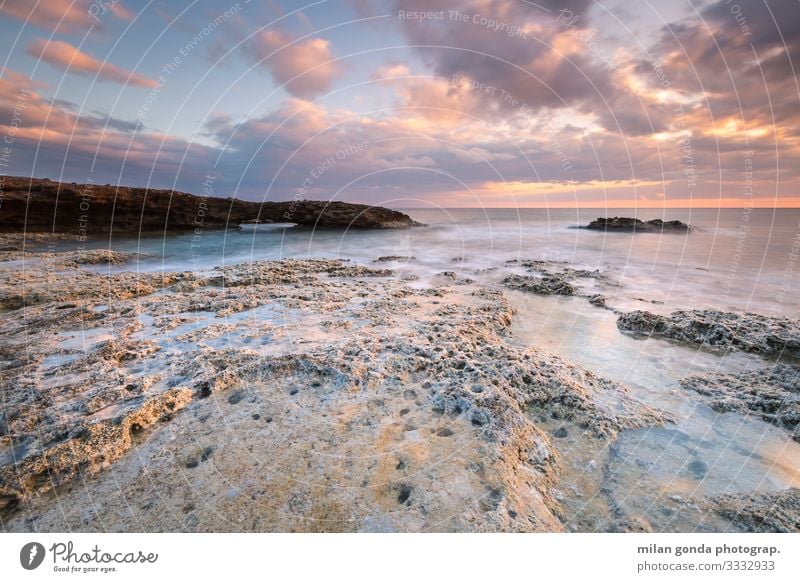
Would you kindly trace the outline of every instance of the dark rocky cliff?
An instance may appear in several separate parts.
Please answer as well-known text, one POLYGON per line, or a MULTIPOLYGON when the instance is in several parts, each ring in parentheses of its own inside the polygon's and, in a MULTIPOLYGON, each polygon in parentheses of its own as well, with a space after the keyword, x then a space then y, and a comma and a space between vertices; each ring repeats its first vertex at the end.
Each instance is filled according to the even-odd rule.
POLYGON ((405 214, 380 207, 340 202, 307 201, 273 202, 249 202, 230 198, 202 197, 176 191, 90 184, 61 183, 43 179, 6 177, 0 185, 0 232, 51 232, 85 234, 113 231, 153 231, 220 228, 235 228, 245 222, 288 222, 321 228, 343 228, 376 229, 404 228, 420 225, 405 214))

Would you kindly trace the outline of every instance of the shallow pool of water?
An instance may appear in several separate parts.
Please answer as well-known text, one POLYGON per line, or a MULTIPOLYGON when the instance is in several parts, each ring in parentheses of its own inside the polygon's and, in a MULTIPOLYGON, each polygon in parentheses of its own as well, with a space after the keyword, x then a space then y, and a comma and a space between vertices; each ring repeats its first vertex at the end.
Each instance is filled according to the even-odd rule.
POLYGON ((619 511, 663 522, 665 507, 671 497, 692 498, 753 491, 774 491, 800 485, 800 446, 783 431, 755 417, 731 413, 720 414, 703 404, 699 395, 682 389, 678 382, 687 375, 709 372, 735 373, 774 365, 757 356, 740 353, 721 355, 656 339, 638 339, 622 333, 616 328, 616 314, 591 305, 585 299, 573 297, 545 297, 510 291, 509 298, 518 312, 512 325, 516 344, 547 349, 600 375, 616 380, 628 387, 636 399, 670 413, 675 418, 675 424, 622 432, 616 442, 600 444, 574 427, 550 419, 544 423, 547 431, 569 436, 553 439, 566 466, 561 487, 573 512, 587 511, 599 517, 598 496, 607 512, 609 503, 619 511))

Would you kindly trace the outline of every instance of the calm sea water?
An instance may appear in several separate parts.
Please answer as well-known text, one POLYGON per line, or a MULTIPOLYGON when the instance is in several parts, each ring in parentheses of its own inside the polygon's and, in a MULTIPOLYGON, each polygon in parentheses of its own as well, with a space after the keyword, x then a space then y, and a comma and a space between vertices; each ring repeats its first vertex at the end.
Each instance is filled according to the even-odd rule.
MULTIPOLYGON (((121 269, 200 271, 253 260, 281 258, 339 258, 367 264, 385 255, 413 256, 416 260, 386 263, 402 275, 417 275, 414 285, 435 284, 435 274, 448 270, 479 281, 496 282, 510 270, 525 271, 505 262, 515 259, 545 259, 564 262, 574 268, 597 269, 607 275, 612 285, 598 285, 596 290, 607 296, 609 304, 621 310, 669 311, 681 308, 707 308, 798 317, 800 308, 800 210, 613 210, 412 210, 406 211, 427 227, 393 231, 342 231, 287 228, 276 225, 192 234, 128 237, 92 241, 86 248, 108 248, 145 253, 139 262, 121 269), (689 234, 605 233, 573 228, 603 215, 684 220, 697 228, 689 234)), ((517 310, 513 330, 515 343, 548 350, 626 385, 635 398, 670 412, 677 422, 665 429, 646 429, 624 432, 614 446, 617 451, 601 470, 588 463, 582 439, 556 439, 566 464, 561 485, 567 492, 567 506, 576 515, 588 512, 604 477, 603 490, 628 511, 659 523, 659 529, 690 529, 697 525, 664 516, 662 499, 679 495, 690 497, 800 486, 800 446, 782 431, 754 417, 716 413, 679 385, 687 374, 707 372, 732 373, 771 366, 775 363, 747 354, 718 355, 656 339, 639 340, 618 332, 615 313, 590 305, 584 297, 548 297, 509 291, 508 296, 517 310)), ((74 247, 75 242, 64 242, 64 251, 74 247)))

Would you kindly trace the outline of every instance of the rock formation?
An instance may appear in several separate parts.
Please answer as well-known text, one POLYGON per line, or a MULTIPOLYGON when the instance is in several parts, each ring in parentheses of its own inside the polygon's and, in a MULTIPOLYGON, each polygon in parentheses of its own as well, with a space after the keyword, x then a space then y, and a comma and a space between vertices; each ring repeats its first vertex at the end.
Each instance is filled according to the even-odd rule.
POLYGON ((784 491, 764 493, 744 493, 719 496, 702 504, 730 520, 741 531, 757 533, 797 533, 800 529, 800 489, 792 488, 784 491))
POLYGON ((787 430, 794 440, 800 442, 800 368, 783 364, 778 364, 770 368, 746 371, 740 374, 710 373, 688 376, 681 381, 682 386, 698 393, 707 398, 711 407, 718 412, 736 412, 744 414, 751 414, 787 430))
POLYGON ((677 342, 695 345, 722 351, 736 349, 747 352, 775 356, 800 354, 800 322, 788 318, 767 316, 750 313, 739 314, 712 310, 682 310, 676 311, 666 316, 638 310, 621 315, 617 321, 619 329, 637 334, 657 336, 677 342))
POLYGON ((617 217, 607 218, 599 217, 583 228, 594 230, 629 232, 687 232, 691 231, 693 227, 678 220, 666 221, 659 219, 644 221, 635 218, 625 217, 617 217))

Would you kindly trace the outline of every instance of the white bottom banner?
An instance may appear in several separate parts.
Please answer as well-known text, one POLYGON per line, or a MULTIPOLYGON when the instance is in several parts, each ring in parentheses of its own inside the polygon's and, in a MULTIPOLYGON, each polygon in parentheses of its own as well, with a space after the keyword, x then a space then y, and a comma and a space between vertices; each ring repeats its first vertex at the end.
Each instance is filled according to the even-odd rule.
POLYGON ((404 581, 441 579, 498 580, 514 577, 535 580, 571 580, 580 575, 595 580, 689 579, 709 576, 719 579, 797 580, 800 569, 800 537, 792 534, 258 534, 0 534, 0 580, 136 580, 196 575, 205 580, 221 577, 238 580, 309 579, 404 581))

